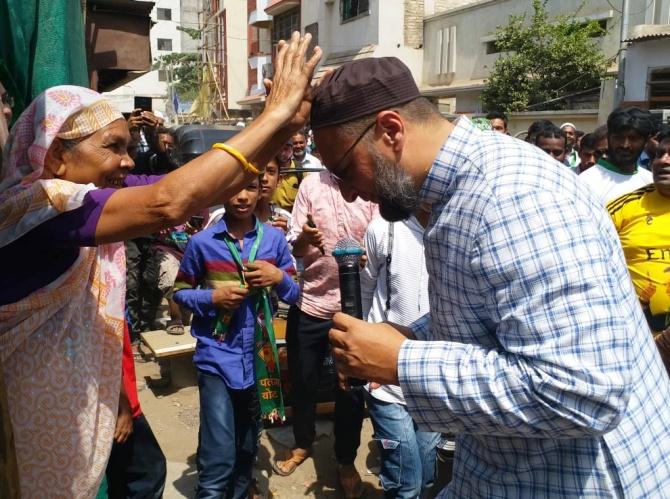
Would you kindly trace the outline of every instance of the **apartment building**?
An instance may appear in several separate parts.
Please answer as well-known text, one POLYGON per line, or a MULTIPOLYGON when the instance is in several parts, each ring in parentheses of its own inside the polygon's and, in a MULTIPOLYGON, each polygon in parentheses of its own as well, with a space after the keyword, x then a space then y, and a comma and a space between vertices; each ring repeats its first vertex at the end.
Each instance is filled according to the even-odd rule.
MULTIPOLYGON (((531 0, 457 0, 446 2, 446 9, 425 18, 424 26, 424 54, 421 90, 423 94, 437 100, 445 111, 453 113, 479 113, 483 111, 480 97, 491 69, 499 56, 495 46, 495 33, 498 26, 506 24, 510 15, 532 14, 531 0)), ((597 20, 606 31, 599 41, 606 56, 614 58, 620 48, 621 14, 617 8, 622 3, 605 0, 550 0, 545 4, 550 16, 577 13, 577 18, 586 21, 597 20)), ((581 109, 577 112, 550 112, 554 116, 565 114, 565 118, 588 127, 602 121, 613 107, 615 99, 615 80, 611 79, 603 82, 600 94, 596 95, 590 109, 581 109)), ((641 2, 631 2, 629 24, 633 26, 643 23, 646 15, 644 8, 639 9, 641 2)), ((526 122, 543 117, 542 113, 528 113, 526 122)), ((616 59, 610 71, 612 77, 617 73, 616 59)))

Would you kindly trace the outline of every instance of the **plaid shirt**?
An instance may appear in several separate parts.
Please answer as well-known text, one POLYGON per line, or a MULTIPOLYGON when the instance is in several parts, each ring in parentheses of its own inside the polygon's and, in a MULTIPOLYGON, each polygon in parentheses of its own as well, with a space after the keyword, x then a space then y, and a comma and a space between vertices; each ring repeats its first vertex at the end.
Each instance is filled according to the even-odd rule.
POLYGON ((442 148, 423 185, 420 197, 433 205, 433 215, 425 235, 427 267, 430 278, 430 320, 423 318, 415 326, 420 341, 404 341, 399 357, 398 376, 411 415, 422 429, 457 433, 453 481, 442 497, 667 497, 670 493, 670 386, 626 270, 626 264, 613 225, 597 198, 566 168, 535 147, 501 134, 477 131, 468 120, 462 117, 442 148))

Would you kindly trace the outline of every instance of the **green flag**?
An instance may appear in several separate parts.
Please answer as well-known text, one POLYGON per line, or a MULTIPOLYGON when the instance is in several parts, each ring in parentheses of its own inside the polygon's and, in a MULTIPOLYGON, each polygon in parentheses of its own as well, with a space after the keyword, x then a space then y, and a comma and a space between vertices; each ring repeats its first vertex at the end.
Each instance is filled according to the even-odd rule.
POLYGON ((15 120, 25 108, 41 91, 56 85, 71 84, 89 87, 87 67, 83 19, 80 0, 0 0, 0 78, 8 92, 15 99, 14 118, 15 120))

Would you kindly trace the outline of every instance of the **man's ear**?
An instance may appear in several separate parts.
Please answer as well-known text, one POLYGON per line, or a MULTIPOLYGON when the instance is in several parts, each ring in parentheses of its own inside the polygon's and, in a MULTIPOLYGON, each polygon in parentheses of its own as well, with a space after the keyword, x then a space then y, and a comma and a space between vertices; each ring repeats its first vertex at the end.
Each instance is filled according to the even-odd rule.
POLYGON ((66 151, 60 140, 56 138, 49 149, 45 158, 45 169, 48 169, 51 174, 56 178, 63 177, 66 171, 66 163, 64 159, 64 155, 66 151))
POLYGON ((406 130, 404 121, 398 112, 391 110, 380 112, 377 117, 377 123, 383 130, 383 135, 382 140, 386 146, 391 148, 395 153, 399 153, 403 148, 405 140, 405 134, 406 130))

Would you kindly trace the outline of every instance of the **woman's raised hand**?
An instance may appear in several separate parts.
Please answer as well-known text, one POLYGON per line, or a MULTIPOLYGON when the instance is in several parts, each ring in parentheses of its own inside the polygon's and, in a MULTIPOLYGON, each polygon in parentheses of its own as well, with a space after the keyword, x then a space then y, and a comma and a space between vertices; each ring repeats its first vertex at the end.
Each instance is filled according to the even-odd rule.
POLYGON ((311 80, 315 69, 321 58, 322 54, 320 47, 315 47, 312 56, 307 60, 305 56, 311 40, 311 34, 301 36, 299 32, 294 32, 289 42, 280 41, 277 57, 274 77, 272 81, 266 80, 265 84, 268 91, 265 108, 265 112, 275 114, 288 129, 297 130, 303 127, 309 116, 312 98, 312 91, 311 80))

